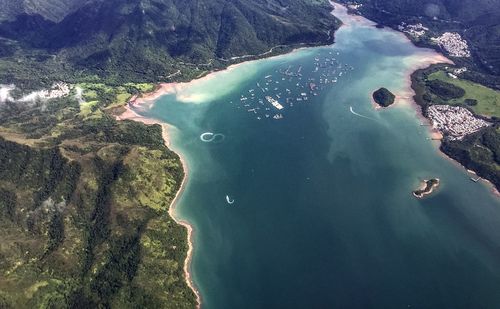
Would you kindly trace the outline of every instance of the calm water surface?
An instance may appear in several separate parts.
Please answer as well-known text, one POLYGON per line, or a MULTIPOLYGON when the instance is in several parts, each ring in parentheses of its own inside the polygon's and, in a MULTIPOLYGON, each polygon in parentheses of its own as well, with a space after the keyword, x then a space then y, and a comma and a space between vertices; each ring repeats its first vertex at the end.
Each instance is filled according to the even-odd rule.
POLYGON ((194 280, 202 295, 204 308, 408 308, 498 308, 500 301, 500 203, 487 186, 471 182, 465 171, 439 153, 413 107, 404 100, 387 110, 374 110, 370 93, 382 85, 399 94, 406 90, 405 75, 422 57, 435 55, 432 51, 415 48, 399 34, 389 30, 382 30, 340 14, 349 25, 338 32, 334 46, 302 50, 285 56, 248 63, 163 97, 148 109, 138 111, 144 115, 162 120, 176 127, 172 132, 172 148, 186 158, 189 170, 189 181, 177 207, 178 216, 190 222, 195 229, 194 258, 191 266, 194 280), (418 201, 410 193, 421 181, 430 177, 440 177, 442 185, 434 195, 418 201), (265 95, 271 95, 286 108, 279 112, 266 101, 265 95), (204 131, 222 135, 205 135, 206 143, 199 138, 204 131))

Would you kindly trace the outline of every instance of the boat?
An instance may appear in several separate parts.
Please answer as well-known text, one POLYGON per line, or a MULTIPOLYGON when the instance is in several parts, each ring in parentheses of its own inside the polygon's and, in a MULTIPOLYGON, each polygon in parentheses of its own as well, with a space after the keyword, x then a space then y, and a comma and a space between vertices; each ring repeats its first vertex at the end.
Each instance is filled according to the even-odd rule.
POLYGON ((276 109, 280 110, 284 108, 278 101, 269 96, 267 96, 265 97, 267 101, 273 105, 276 109))

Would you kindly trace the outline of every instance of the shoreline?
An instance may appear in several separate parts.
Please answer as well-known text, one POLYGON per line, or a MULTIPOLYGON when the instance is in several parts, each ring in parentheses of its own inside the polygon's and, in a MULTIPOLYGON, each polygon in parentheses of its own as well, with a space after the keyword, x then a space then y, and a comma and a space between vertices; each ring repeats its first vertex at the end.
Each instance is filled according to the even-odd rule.
MULTIPOLYGON (((301 50, 313 48, 319 48, 333 45, 334 43, 326 45, 300 47, 292 49, 288 52, 281 54, 239 62, 222 69, 209 71, 207 74, 199 78, 186 82, 159 83, 153 91, 132 97, 124 107, 125 111, 116 117, 117 120, 131 120, 141 122, 147 125, 159 124, 162 128, 162 137, 166 146, 170 149, 171 144, 169 130, 173 128, 168 124, 155 119, 142 116, 136 113, 132 108, 134 106, 144 105, 156 100, 163 96, 171 94, 176 94, 182 90, 204 81, 215 78, 219 74, 225 73, 235 69, 240 66, 257 61, 273 59, 288 56, 301 50)), ((405 83, 403 89, 397 93, 395 103, 409 103, 414 109, 417 118, 425 122, 429 123, 429 119, 423 115, 421 106, 416 103, 414 98, 415 92, 412 87, 412 74, 418 70, 427 68, 432 65, 444 63, 454 65, 454 62, 449 59, 445 56, 430 48, 424 48, 416 46, 405 34, 389 27, 390 31, 400 34, 401 38, 409 42, 417 48, 434 52, 436 56, 419 57, 417 62, 411 66, 403 75, 405 76, 405 83)), ((188 168, 184 157, 180 153, 174 152, 178 155, 184 171, 184 176, 180 187, 170 205, 168 212, 174 221, 187 229, 188 235, 188 249, 187 256, 184 262, 184 270, 186 283, 196 296, 197 304, 197 309, 201 308, 202 299, 199 291, 196 287, 191 275, 190 268, 192 260, 194 247, 194 228, 189 222, 176 218, 175 213, 176 205, 181 195, 184 191, 188 180, 188 168)), ((339 8, 345 10, 345 14, 349 16, 356 22, 361 23, 365 26, 376 26, 377 24, 363 16, 350 14, 345 6, 336 2, 330 1, 333 9, 331 14, 342 21, 341 27, 350 27, 350 24, 342 20, 335 14, 339 8)), ((428 133, 432 139, 440 141, 443 137, 441 133, 429 126, 428 133)), ((492 193, 500 198, 500 193, 490 181, 481 177, 481 179, 493 187, 492 193)), ((457 164, 461 167, 465 168, 461 163, 449 157, 437 147, 438 153, 457 164)), ((378 110, 382 108, 372 100, 374 107, 378 110)), ((435 186, 429 191, 432 192, 435 186)), ((475 173, 466 169, 469 172, 475 173)))
MULTIPOLYGON (((201 308, 201 295, 199 291, 196 287, 193 279, 191 273, 190 268, 193 256, 194 244, 194 230, 193 226, 186 221, 176 218, 175 213, 176 208, 178 200, 185 189, 187 184, 188 178, 188 168, 185 160, 179 153, 178 155, 184 171, 184 176, 180 187, 171 203, 168 211, 169 215, 173 218, 176 223, 182 225, 187 229, 188 235, 188 250, 186 258, 183 267, 185 275, 185 279, 189 287, 194 293, 196 297, 197 307, 199 309, 201 308)), ((162 134, 167 130, 167 126, 162 126, 162 134)), ((164 137, 165 145, 168 143, 164 137)), ((169 136, 168 134, 162 136, 169 136)))
MULTIPOLYGON (((165 83, 165 82, 157 84, 156 89, 150 92, 144 93, 140 95, 136 95, 131 98, 125 108, 129 110, 128 105, 134 106, 139 105, 147 104, 158 99, 163 96, 177 94, 183 90, 194 86, 199 83, 216 78, 220 74, 225 74, 241 66, 250 64, 254 62, 266 60, 274 60, 292 55, 300 51, 316 48, 320 48, 334 45, 330 44, 328 45, 310 46, 298 47, 294 48, 288 52, 281 54, 274 55, 262 58, 248 60, 230 65, 223 69, 210 71, 202 77, 186 82, 173 82, 165 83)), ((184 100, 181 98, 176 98, 180 101, 184 100)), ((341 27, 346 26, 343 23, 341 27)), ((161 122, 153 122, 156 123, 161 124, 161 122)))
MULTIPOLYGON (((169 206, 168 213, 171 218, 178 224, 186 228, 188 236, 187 238, 188 248, 187 255, 183 267, 186 283, 195 295, 197 304, 196 308, 201 309, 201 295, 195 284, 190 271, 191 262, 192 262, 194 246, 193 242, 194 236, 194 228, 189 222, 179 219, 175 216, 175 212, 178 200, 186 187, 189 175, 188 167, 185 158, 179 153, 174 151, 177 155, 181 163, 184 175, 180 186, 169 206)), ((136 105, 140 105, 146 102, 136 102, 137 98, 132 98, 130 102, 124 107, 125 111, 116 117, 117 121, 130 120, 143 123, 147 125, 152 125, 156 124, 161 126, 162 130, 162 136, 165 146, 171 150, 170 145, 170 135, 168 130, 174 128, 166 123, 165 123, 155 119, 145 117, 138 114, 131 108, 129 104, 136 105), (135 103, 131 103, 133 99, 135 103)))
MULTIPOLYGON (((141 122, 147 125, 159 124, 162 128, 162 136, 165 146, 173 151, 170 147, 171 144, 169 130, 174 127, 157 119, 142 116, 133 110, 133 106, 147 105, 166 95, 176 94, 182 90, 201 82, 215 78, 219 74, 226 73, 235 69, 240 66, 250 63, 263 60, 276 59, 287 56, 305 49, 318 48, 326 46, 331 46, 332 44, 327 45, 297 47, 285 53, 241 62, 232 64, 225 68, 220 70, 212 70, 202 77, 186 82, 181 82, 159 83, 153 91, 132 96, 124 107, 125 111, 114 116, 118 121, 127 120, 141 122)), ((201 294, 195 284, 190 271, 194 247, 194 228, 189 222, 176 218, 175 213, 176 205, 178 200, 185 189, 188 179, 188 168, 184 157, 179 152, 174 151, 180 159, 184 173, 184 176, 180 187, 170 205, 168 212, 174 221, 187 229, 188 235, 188 249, 187 256, 184 262, 184 270, 186 283, 196 296, 197 305, 196 309, 201 309, 202 299, 201 294)))
MULTIPOLYGON (((422 108, 415 100, 416 93, 413 88, 413 83, 412 76, 416 71, 426 69, 433 65, 444 64, 455 65, 455 63, 444 55, 433 49, 428 47, 419 47, 404 33, 389 27, 387 31, 393 31, 401 36, 401 38, 410 43, 414 46, 425 51, 435 53, 435 56, 428 55, 425 57, 419 57, 417 62, 408 68, 403 74, 405 77, 405 84, 402 90, 396 93, 395 103, 387 108, 395 105, 408 103, 414 109, 416 118, 422 122, 430 125, 425 125, 430 139, 438 142, 437 153, 453 163, 458 167, 464 170, 469 174, 472 174, 480 178, 480 181, 490 188, 492 194, 500 199, 500 192, 492 182, 480 176, 475 172, 467 168, 460 162, 450 157, 441 150, 440 146, 444 137, 442 132, 432 127, 431 120, 424 115, 422 108)), ((377 25, 362 15, 349 14, 347 10, 347 15, 352 16, 355 21, 363 23, 366 26, 372 26, 377 25)), ((378 105, 371 97, 371 105, 375 110, 380 111, 386 109, 378 105)), ((331 1, 332 5, 336 8, 345 6, 331 1)), ((349 24, 343 22, 343 26, 349 26, 349 24)))

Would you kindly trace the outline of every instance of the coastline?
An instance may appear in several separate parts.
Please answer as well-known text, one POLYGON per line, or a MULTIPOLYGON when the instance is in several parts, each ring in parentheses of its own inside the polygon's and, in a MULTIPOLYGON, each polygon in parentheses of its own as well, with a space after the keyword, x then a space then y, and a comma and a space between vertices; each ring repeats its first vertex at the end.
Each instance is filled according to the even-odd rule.
MULTIPOLYGON (((191 275, 190 268, 193 255, 194 246, 193 242, 194 234, 194 228, 187 221, 178 219, 175 215, 176 205, 181 195, 184 191, 187 183, 189 174, 187 165, 184 157, 180 153, 175 152, 178 156, 181 163, 184 174, 180 187, 176 193, 175 197, 169 205, 168 214, 176 223, 185 227, 187 231, 188 235, 187 239, 188 247, 187 255, 183 266, 186 283, 195 295, 197 304, 196 308, 201 309, 201 295, 199 291, 196 287, 191 275)), ((141 122, 147 125, 159 124, 162 128, 162 136, 165 146, 170 149, 170 138, 169 129, 172 129, 173 127, 161 121, 139 115, 130 106, 130 104, 135 105, 139 105, 147 101, 137 101, 137 97, 132 99, 125 107, 125 111, 116 117, 117 121, 129 120, 141 122)), ((155 93, 152 95, 146 97, 156 97, 162 96, 155 93)))
MULTIPOLYGON (((419 46, 407 36, 408 35, 389 26, 390 31, 394 31, 395 33, 399 34, 401 38, 418 48, 424 50, 431 51, 437 55, 435 56, 419 57, 417 62, 413 65, 404 73, 405 79, 405 86, 400 92, 395 93, 396 97, 395 104, 398 104, 398 102, 407 103, 415 110, 415 116, 423 123, 431 124, 430 119, 425 116, 421 107, 415 100, 415 91, 413 88, 413 82, 412 77, 415 72, 419 70, 426 69, 433 65, 440 64, 446 64, 455 65, 455 63, 437 50, 430 47, 423 47, 419 46)), ((477 173, 467 168, 460 162, 450 157, 440 149, 441 141, 444 138, 443 133, 431 126, 427 126, 430 139, 438 142, 437 152, 442 156, 454 163, 458 167, 463 169, 470 174, 476 175, 483 182, 489 187, 491 188, 491 192, 495 197, 500 198, 500 191, 492 182, 485 178, 478 176, 477 173)), ((362 15, 352 14, 341 4, 330 1, 335 8, 339 7, 346 9, 346 14, 350 16, 355 20, 362 23, 366 26, 374 26, 378 25, 362 15)), ((372 98, 372 106, 377 110, 384 110, 375 102, 372 98)), ((343 22, 343 26, 348 24, 343 22)))
MULTIPOLYGON (((464 166, 462 163, 454 159, 441 150, 441 144, 444 137, 443 133, 432 126, 431 120, 424 115, 422 107, 415 100, 416 93, 413 87, 414 83, 412 77, 415 72, 419 70, 426 69, 433 65, 440 64, 449 64, 454 65, 454 62, 450 60, 443 55, 436 52, 439 56, 432 60, 436 60, 442 59, 443 61, 433 62, 430 58, 426 58, 430 62, 420 62, 413 66, 405 73, 406 79, 405 88, 401 94, 405 95, 396 94, 396 101, 401 100, 410 104, 410 105, 415 111, 415 115, 421 122, 426 124, 427 129, 430 139, 437 142, 437 153, 453 163, 458 167, 466 171, 467 173, 475 175, 491 189, 491 193, 498 198, 500 198, 500 192, 492 182, 485 178, 479 176, 473 171, 464 166)), ((407 40, 413 43, 410 39, 405 36, 407 40)), ((418 48, 422 48, 420 47, 414 45, 418 48)))
MULTIPOLYGON (((185 82, 161 83, 157 85, 156 89, 151 92, 132 97, 125 107, 125 112, 116 117, 119 120, 131 120, 141 122, 148 125, 157 124, 162 125, 162 135, 166 146, 170 148, 170 136, 168 131, 172 128, 167 124, 155 119, 147 118, 136 113, 131 107, 147 104, 158 99, 163 96, 178 93, 184 89, 192 86, 198 83, 215 78, 219 74, 226 73, 237 68, 242 65, 261 60, 261 59, 254 59, 230 65, 222 70, 212 71, 200 78, 185 82)), ((194 231, 193 226, 184 220, 180 220, 175 217, 175 210, 177 201, 184 190, 188 180, 188 171, 185 159, 178 153, 184 172, 184 176, 181 186, 173 199, 169 208, 169 215, 179 224, 185 227, 188 232, 188 251, 184 266, 184 271, 187 284, 196 295, 197 303, 197 308, 201 308, 201 294, 195 286, 190 270, 194 246, 193 239, 194 231)), ((441 63, 441 59, 449 60, 438 53, 439 57, 432 57, 429 62, 418 63, 405 73, 406 79, 404 93, 396 93, 396 100, 405 99, 412 101, 415 107, 419 107, 412 98, 414 93, 411 87, 411 74, 415 71, 429 66, 436 63, 441 63)), ((332 15, 340 10, 345 10, 345 13, 354 18, 356 22, 362 23, 366 26, 374 26, 377 24, 361 16, 352 15, 348 13, 347 8, 340 4, 330 1, 333 8, 332 15)), ((274 59, 292 54, 300 50, 318 47, 302 47, 294 49, 287 53, 268 57, 262 59, 274 59)), ((341 27, 350 27, 349 23, 341 20, 342 24, 341 27)), ((400 33, 403 38, 411 42, 403 33, 400 33)))
MULTIPOLYGON (((226 73, 235 69, 240 66, 257 61, 263 60, 276 59, 287 56, 302 50, 321 47, 322 46, 306 46, 294 48, 286 53, 244 61, 234 64, 232 64, 225 68, 220 70, 212 70, 202 77, 186 82, 181 82, 159 83, 153 91, 133 96, 123 108, 126 110, 114 116, 118 121, 127 120, 141 122, 147 125, 159 124, 162 128, 162 137, 166 146, 170 149, 171 144, 169 130, 173 129, 174 127, 159 120, 142 116, 133 110, 133 106, 147 105, 166 95, 176 94, 184 89, 192 86, 198 83, 215 78, 219 74, 226 73)), ((188 232, 188 249, 187 256, 184 263, 184 270, 186 283, 196 296, 197 305, 197 309, 201 309, 202 299, 201 295, 194 282, 190 270, 194 247, 194 228, 189 222, 176 218, 175 214, 176 204, 179 198, 185 189, 188 179, 188 168, 185 160, 180 153, 173 151, 179 156, 184 172, 184 177, 180 187, 170 205, 168 213, 176 223, 185 227, 188 232)))
MULTIPOLYGON (((165 145, 170 148, 171 141, 169 132, 173 127, 168 124, 152 118, 147 118, 136 113, 131 107, 150 103, 165 95, 175 94, 198 83, 215 78, 219 74, 228 72, 235 69, 239 66, 264 59, 275 59, 281 57, 287 56, 303 49, 317 48, 321 46, 308 46, 295 48, 286 53, 260 58, 250 60, 232 64, 225 68, 220 70, 212 70, 202 77, 186 82, 161 83, 151 92, 132 97, 125 107, 125 112, 115 117, 118 120, 131 120, 141 122, 147 125, 157 124, 162 127, 162 135, 165 145)), ((421 120, 428 123, 429 119, 423 115, 421 107, 415 102, 414 98, 415 92, 412 87, 412 75, 415 71, 427 68, 432 65, 445 63, 453 65, 453 61, 441 54, 429 48, 424 48, 424 50, 432 51, 437 55, 433 56, 421 57, 404 73, 405 79, 405 84, 402 90, 396 93, 396 104, 400 100, 403 104, 408 103, 415 108, 416 117, 421 120)), ((175 211, 178 200, 185 189, 188 179, 188 168, 185 160, 180 153, 176 152, 180 159, 184 172, 184 176, 180 187, 170 205, 168 213, 174 219, 176 223, 185 227, 188 232, 188 250, 184 265, 184 271, 187 284, 196 295, 197 304, 197 308, 201 308, 202 299, 200 293, 196 287, 191 275, 190 268, 193 254, 194 244, 194 228, 189 222, 175 218, 175 211)), ((350 16, 357 22, 361 23, 366 26, 376 26, 376 23, 360 15, 355 15, 349 14, 347 8, 341 4, 330 1, 334 9, 331 14, 339 18, 334 13, 338 12, 338 9, 344 9, 346 14, 350 16)), ((443 138, 442 134, 429 126, 429 134, 433 140, 439 140, 443 138)), ((403 33, 390 28, 390 30, 401 35, 402 39, 406 40, 419 48, 423 48, 417 46, 403 33)), ((483 178, 480 178, 492 186, 493 192, 496 196, 500 197, 500 193, 491 182, 483 178)), ((459 162, 449 157, 438 148, 438 152, 442 155, 463 167, 459 162)), ((341 27, 348 27, 351 25, 341 19, 342 23, 341 27)), ((373 101, 375 109, 383 109, 373 101)))
MULTIPOLYGON (((178 155, 184 171, 184 176, 180 187, 170 205, 168 213, 174 220, 178 224, 182 225, 187 229, 188 235, 188 250, 186 258, 183 267, 187 284, 194 293, 196 297, 197 307, 199 309, 201 308, 201 295, 199 291, 196 287, 190 271, 190 268, 192 260, 194 247, 194 230, 193 226, 186 221, 178 219, 175 215, 175 211, 178 199, 184 191, 187 184, 188 178, 188 168, 184 158, 179 154, 178 155)), ((167 130, 167 126, 162 126, 163 133, 167 130)), ((169 143, 165 140, 165 136, 169 136, 168 135, 163 135, 166 145, 169 143)))
MULTIPOLYGON (((250 64, 254 62, 265 60, 274 60, 292 55, 300 51, 327 46, 332 46, 331 45, 310 46, 298 47, 293 49, 286 53, 261 58, 253 59, 233 64, 230 65, 223 69, 210 71, 202 77, 186 82, 179 82, 159 83, 155 90, 135 96, 130 99, 128 105, 133 106, 147 104, 158 99, 163 96, 176 94, 177 95, 183 91, 184 89, 192 87, 199 83, 205 82, 215 78, 219 75, 228 73, 241 66, 250 64)), ((177 97, 177 101, 189 101, 189 97, 177 97)), ((150 119, 153 123, 161 124, 163 123, 150 119)), ((140 117, 134 112, 136 116, 140 117)), ((126 109, 129 109, 127 105, 126 109)))

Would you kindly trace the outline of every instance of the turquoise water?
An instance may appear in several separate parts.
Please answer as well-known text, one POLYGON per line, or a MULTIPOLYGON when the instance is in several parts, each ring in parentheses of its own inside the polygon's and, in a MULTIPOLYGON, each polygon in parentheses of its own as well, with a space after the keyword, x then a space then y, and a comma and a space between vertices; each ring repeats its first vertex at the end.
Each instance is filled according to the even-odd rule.
POLYGON ((177 216, 190 222, 194 228, 194 253, 191 269, 195 283, 201 293, 204 308, 386 308, 496 308, 500 302, 500 202, 486 185, 473 183, 463 169, 439 153, 426 128, 421 126, 415 109, 402 97, 395 106, 385 110, 374 110, 370 96, 372 91, 383 85, 398 94, 408 94, 405 73, 423 57, 435 55, 432 51, 415 48, 398 33, 380 29, 340 14, 349 25, 338 32, 334 46, 301 50, 285 56, 248 63, 180 89, 174 94, 164 96, 148 108, 138 109, 139 113, 171 124, 172 147, 186 159, 190 178, 177 206, 177 216), (421 181, 432 177, 440 177, 442 185, 432 196, 418 201, 410 193, 421 181), (264 95, 271 95, 286 107, 279 112, 265 100, 264 95), (203 142, 199 136, 205 132, 222 135, 204 135, 210 142, 203 142))

